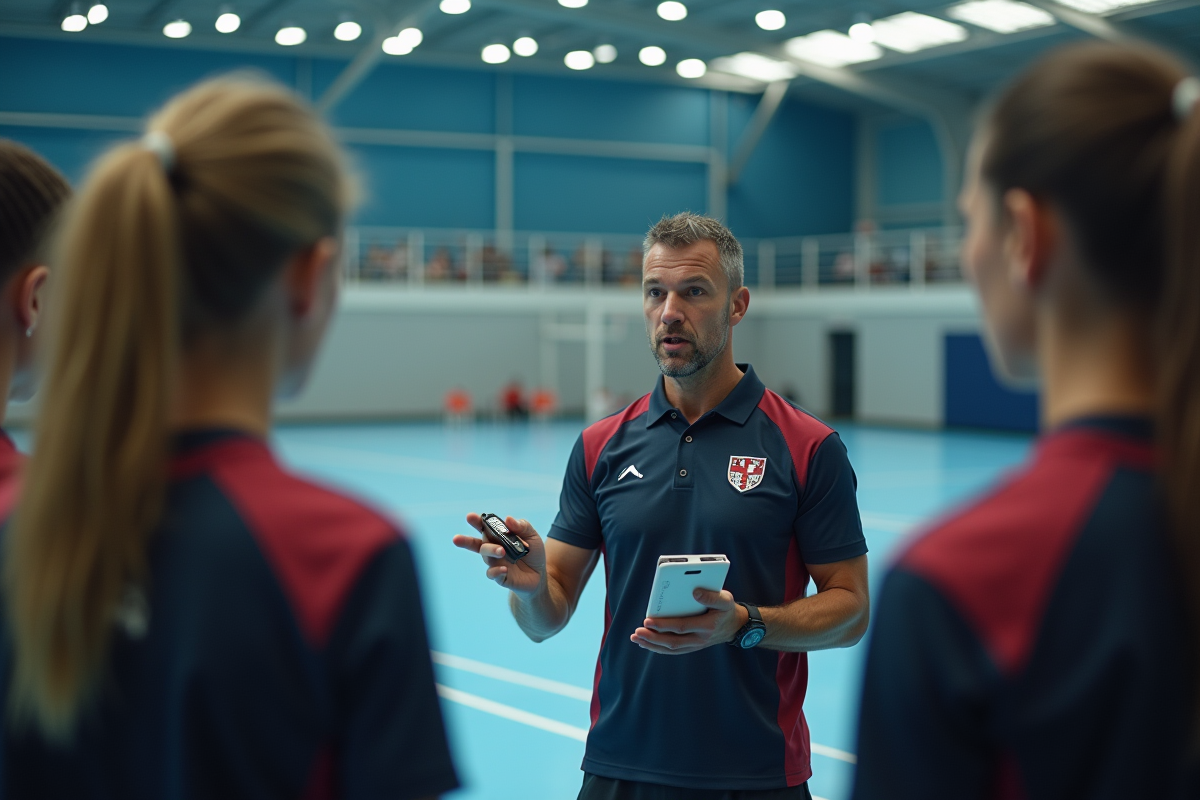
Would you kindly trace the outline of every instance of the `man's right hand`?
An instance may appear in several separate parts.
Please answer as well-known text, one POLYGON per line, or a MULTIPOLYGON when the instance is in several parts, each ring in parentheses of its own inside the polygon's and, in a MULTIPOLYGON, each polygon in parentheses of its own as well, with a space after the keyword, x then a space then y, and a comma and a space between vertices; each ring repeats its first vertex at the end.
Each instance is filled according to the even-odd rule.
MULTIPOLYGON (((527 520, 509 517, 504 520, 506 526, 528 546, 529 552, 525 557, 515 562, 509 557, 502 546, 483 539, 464 535, 453 536, 454 546, 478 553, 486 565, 486 577, 520 596, 529 597, 545 586, 546 566, 545 547, 542 538, 527 520)), ((469 513, 465 519, 475 530, 483 532, 481 517, 478 513, 469 513)))

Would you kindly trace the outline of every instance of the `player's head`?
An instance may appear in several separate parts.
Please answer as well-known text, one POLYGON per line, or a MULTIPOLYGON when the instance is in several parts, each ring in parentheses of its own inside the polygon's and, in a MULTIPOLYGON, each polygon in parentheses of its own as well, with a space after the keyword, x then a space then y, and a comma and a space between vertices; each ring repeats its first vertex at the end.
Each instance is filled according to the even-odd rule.
POLYGON ((101 677, 114 611, 129 584, 145 578, 147 542, 164 500, 170 422, 182 376, 200 374, 291 392, 302 383, 335 304, 337 242, 348 204, 349 187, 342 156, 328 129, 308 106, 282 87, 249 78, 206 81, 172 100, 150 120, 146 138, 114 148, 97 163, 66 220, 47 375, 47 397, 37 422, 37 448, 28 466, 21 502, 8 538, 4 577, 15 652, 10 711, 52 736, 68 734, 101 677))
POLYGON ((748 307, 749 292, 744 286, 743 252, 741 245, 726 226, 712 218, 686 212, 669 217, 664 217, 650 229, 643 243, 643 295, 647 332, 651 349, 664 376, 682 378, 697 374, 726 352, 732 327, 740 322, 748 307))
POLYGON ((36 386, 34 355, 40 334, 40 319, 43 309, 43 289, 49 274, 47 264, 51 230, 70 194, 70 187, 62 175, 34 152, 15 142, 0 138, 0 296, 4 297, 0 305, 0 358, 11 370, 12 378, 6 392, 10 399, 25 400, 32 395, 36 386))
POLYGON ((1122 317, 1142 330, 1157 312, 1167 271, 1168 219, 1178 211, 1168 197, 1173 164, 1183 165, 1187 127, 1195 131, 1196 120, 1184 121, 1175 110, 1174 94, 1187 72, 1174 59, 1156 50, 1088 43, 1056 50, 1017 78, 991 106, 980 125, 971 151, 961 204, 968 228, 963 250, 964 268, 980 293, 990 347, 1000 372, 1017 379, 1035 377, 1037 346, 1047 324, 1078 331, 1122 317))

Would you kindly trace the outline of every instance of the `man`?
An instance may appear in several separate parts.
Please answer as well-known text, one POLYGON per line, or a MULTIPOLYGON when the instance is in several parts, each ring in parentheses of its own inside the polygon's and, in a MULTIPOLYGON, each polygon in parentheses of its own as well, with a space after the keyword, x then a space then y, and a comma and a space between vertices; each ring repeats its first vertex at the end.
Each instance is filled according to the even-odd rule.
MULTIPOLYGON (((808 798, 809 736, 802 709, 807 680, 806 651, 854 645, 866 630, 868 619, 866 548, 855 499, 855 478, 837 433, 765 388, 748 365, 735 365, 729 340, 749 307, 740 244, 719 221, 687 213, 659 221, 644 243, 643 298, 648 339, 663 376, 651 394, 583 431, 570 458, 557 518, 545 543, 527 521, 508 518, 505 523, 529 545, 529 555, 514 563, 498 545, 456 535, 455 545, 482 554, 488 577, 510 590, 510 606, 520 627, 537 642, 564 628, 602 552, 606 567, 607 623, 595 676, 581 800, 661 798, 808 798), (698 617, 650 620, 644 616, 659 555, 725 553, 732 562, 724 590, 694 595, 709 611, 698 617), (818 594, 804 597, 810 576, 818 594)), ((472 513, 467 521, 479 530, 480 517, 472 513)))

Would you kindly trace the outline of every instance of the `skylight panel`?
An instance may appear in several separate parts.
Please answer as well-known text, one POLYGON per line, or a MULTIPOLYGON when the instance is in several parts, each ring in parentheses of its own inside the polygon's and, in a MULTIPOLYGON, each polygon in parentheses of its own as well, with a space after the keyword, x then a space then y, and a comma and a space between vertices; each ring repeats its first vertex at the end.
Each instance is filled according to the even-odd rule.
POLYGON ((767 83, 783 80, 789 80, 797 76, 796 69, 789 63, 751 52, 743 52, 732 56, 714 59, 711 69, 767 83))
POLYGON ((828 67, 838 67, 880 59, 884 53, 874 43, 855 41, 845 34, 832 30, 822 30, 807 35, 793 38, 786 43, 787 52, 797 58, 828 67))
POLYGON ((876 21, 871 24, 875 35, 875 42, 900 52, 910 53, 965 40, 968 36, 968 30, 953 22, 914 12, 905 12, 876 21))
POLYGON ((1084 12, 1096 14, 1104 14, 1127 7, 1147 4, 1158 0, 1057 0, 1064 5, 1084 12))
POLYGON ((950 7, 947 11, 949 17, 1003 34, 1007 34, 1055 24, 1055 18, 1048 12, 1042 9, 1017 0, 973 0, 950 7))

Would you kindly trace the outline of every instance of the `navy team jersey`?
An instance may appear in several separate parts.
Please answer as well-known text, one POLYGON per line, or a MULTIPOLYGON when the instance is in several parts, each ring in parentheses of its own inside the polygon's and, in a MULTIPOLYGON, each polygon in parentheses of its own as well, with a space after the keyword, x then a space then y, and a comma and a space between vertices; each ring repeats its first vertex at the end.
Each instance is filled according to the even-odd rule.
POLYGON ((1 766, 5 798, 179 800, 186 798, 426 798, 458 785, 450 759, 433 678, 412 554, 392 523, 355 502, 289 475, 277 464, 264 442, 238 433, 211 431, 180 436, 164 518, 150 545, 147 627, 117 629, 99 702, 84 719, 70 747, 47 745, 38 734, 6 728, 1 766))
POLYGON ((982 500, 940 524, 908 546, 886 578, 874 621, 861 713, 855 798, 859 800, 953 800, 1037 798, 1200 798, 1195 761, 1188 758, 1195 707, 1196 662, 1180 584, 1157 496, 1150 422, 1136 418, 1092 418, 1067 425, 1040 440, 1032 461, 982 500))
POLYGON ((565 475, 559 513, 548 537, 603 552, 607 593, 605 630, 597 666, 583 770, 598 776, 688 788, 747 790, 797 786, 811 777, 809 733, 802 709, 807 683, 807 654, 717 646, 680 656, 653 654, 628 639, 644 620, 659 555, 725 553, 732 562, 725 586, 739 601, 774 607, 805 596, 809 576, 806 564, 834 563, 867 553, 856 502, 856 480, 839 437, 828 427, 765 388, 748 365, 739 365, 745 375, 720 405, 692 424, 668 402, 662 385, 621 412, 586 428, 576 444, 565 475))

